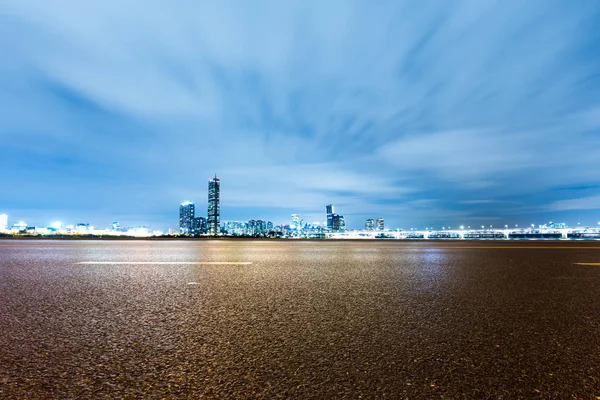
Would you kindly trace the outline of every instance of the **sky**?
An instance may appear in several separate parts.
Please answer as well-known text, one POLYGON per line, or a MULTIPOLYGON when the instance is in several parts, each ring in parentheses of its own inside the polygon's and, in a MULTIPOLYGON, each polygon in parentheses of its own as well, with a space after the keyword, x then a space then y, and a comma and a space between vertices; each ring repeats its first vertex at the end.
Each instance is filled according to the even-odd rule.
POLYGON ((362 228, 366 218, 384 217, 388 228, 411 228, 544 223, 549 221, 596 226, 600 219, 600 3, 596 0, 457 1, 218 1, 92 0, 86 1, 4 0, 0 10, 0 213, 42 227, 57 219, 69 223, 88 222, 100 228, 118 220, 122 226, 147 225, 161 229, 177 226, 179 203, 188 200, 195 202, 198 215, 206 215, 208 180, 216 173, 221 180, 221 221, 259 219, 288 224, 294 212, 309 222, 325 222, 325 205, 332 203, 350 228, 362 228))

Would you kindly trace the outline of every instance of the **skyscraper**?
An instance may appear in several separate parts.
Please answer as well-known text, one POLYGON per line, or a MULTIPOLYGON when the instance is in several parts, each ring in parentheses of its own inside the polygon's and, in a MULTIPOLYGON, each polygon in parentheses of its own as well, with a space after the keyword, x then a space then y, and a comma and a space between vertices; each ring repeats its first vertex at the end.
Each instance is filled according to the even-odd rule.
POLYGON ((365 230, 369 231, 373 231, 374 229, 375 223, 374 219, 367 219, 365 223, 365 230))
POLYGON ((383 231, 384 229, 384 219, 382 218, 377 218, 376 221, 376 229, 380 231, 383 231))
POLYGON ((334 213, 334 206, 331 204, 330 204, 326 206, 327 222, 327 228, 328 230, 332 230, 333 228, 333 221, 332 217, 334 213))
POLYGON ((8 218, 7 214, 0 214, 0 232, 7 231, 8 229, 8 218))
POLYGON ((193 234, 194 221, 195 213, 195 207, 192 201, 188 201, 180 204, 179 222, 179 226, 180 234, 186 235, 193 234))
POLYGON ((215 177, 209 180, 208 191, 208 210, 207 221, 208 231, 209 235, 215 236, 219 234, 220 230, 220 182, 215 173, 215 177))

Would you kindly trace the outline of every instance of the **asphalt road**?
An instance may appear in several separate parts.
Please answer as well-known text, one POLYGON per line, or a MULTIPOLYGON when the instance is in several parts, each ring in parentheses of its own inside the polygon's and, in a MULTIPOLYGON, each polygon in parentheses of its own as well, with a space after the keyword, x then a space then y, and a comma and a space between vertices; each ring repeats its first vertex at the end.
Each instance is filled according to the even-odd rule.
POLYGON ((600 394, 600 242, 504 242, 288 241, 25 241, 0 240, 0 399, 209 398, 389 399, 408 398, 561 398, 597 399, 600 394))

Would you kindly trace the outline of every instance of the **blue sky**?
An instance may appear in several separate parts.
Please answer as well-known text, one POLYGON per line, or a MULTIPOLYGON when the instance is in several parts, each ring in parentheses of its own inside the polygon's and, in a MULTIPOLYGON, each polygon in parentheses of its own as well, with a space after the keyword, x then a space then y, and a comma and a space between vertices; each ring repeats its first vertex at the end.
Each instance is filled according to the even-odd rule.
POLYGON ((149 224, 160 229, 176 225, 179 202, 191 199, 205 213, 208 180, 215 172, 222 178, 222 220, 268 219, 286 224, 294 211, 309 221, 324 221, 325 204, 333 203, 351 227, 362 227, 366 218, 385 217, 387 227, 527 224, 548 221, 593 224, 600 222, 600 5, 596 0, 571 2, 547 1, 254 1, 250 2, 164 1, 7 1, 0 16, 0 212, 38 226, 57 220, 107 226, 114 220, 126 225, 149 224))

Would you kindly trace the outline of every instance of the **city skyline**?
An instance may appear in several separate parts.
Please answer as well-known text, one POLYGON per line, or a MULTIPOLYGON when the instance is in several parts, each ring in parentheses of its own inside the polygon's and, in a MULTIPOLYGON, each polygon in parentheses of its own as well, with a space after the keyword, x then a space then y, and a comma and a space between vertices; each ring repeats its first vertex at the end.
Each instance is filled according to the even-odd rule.
MULTIPOLYGON (((220 180, 216 174, 208 182, 207 212, 206 217, 196 215, 196 207, 194 202, 190 200, 182 202, 179 206, 178 229, 171 226, 161 231, 155 229, 149 225, 142 225, 121 229, 119 222, 112 222, 111 229, 99 229, 103 231, 124 232, 128 230, 145 235, 149 234, 160 235, 176 233, 183 236, 194 236, 203 235, 216 236, 227 232, 228 227, 234 226, 234 230, 248 234, 266 233, 276 227, 275 231, 281 232, 286 229, 293 231, 303 231, 305 226, 325 232, 338 233, 348 231, 425 231, 464 230, 475 231, 479 230, 479 225, 451 224, 446 223, 440 228, 433 225, 423 228, 416 225, 412 227, 386 227, 384 218, 366 218, 363 228, 347 227, 344 216, 335 212, 335 207, 332 203, 325 206, 324 221, 307 222, 297 213, 291 214, 289 224, 283 221, 276 226, 272 221, 259 219, 231 220, 221 221, 220 194, 220 180)), ((55 221, 47 225, 28 224, 22 220, 14 221, 11 227, 7 214, 0 214, 0 232, 14 231, 15 227, 40 229, 44 234, 48 230, 60 232, 66 227, 69 231, 81 233, 90 233, 94 225, 89 223, 66 224, 61 221, 55 221)), ((576 229, 587 227, 591 228, 595 231, 600 228, 600 222, 596 225, 592 223, 579 223, 570 225, 564 222, 545 221, 541 224, 520 224, 499 224, 481 225, 481 230, 496 229, 533 229, 542 228, 546 229, 559 228, 563 229, 572 228, 576 229)))
POLYGON ((0 161, 0 212, 38 226, 62 219, 105 226, 116 220, 129 226, 150 225, 161 229, 176 226, 172 206, 188 199, 205 199, 208 194, 203 182, 215 169, 228 186, 221 202, 222 220, 243 220, 255 216, 281 223, 297 212, 309 221, 323 221, 322 206, 333 203, 342 211, 348 228, 360 229, 368 218, 382 217, 392 227, 499 224, 524 225, 544 221, 591 224, 600 220, 600 184, 596 157, 600 146, 600 118, 597 2, 584 0, 572 5, 533 1, 523 4, 459 1, 424 8, 421 2, 345 3, 265 2, 235 6, 195 4, 169 8, 136 0, 118 5, 93 1, 62 7, 35 1, 9 1, 1 23, 0 106, 4 109, 0 161))

